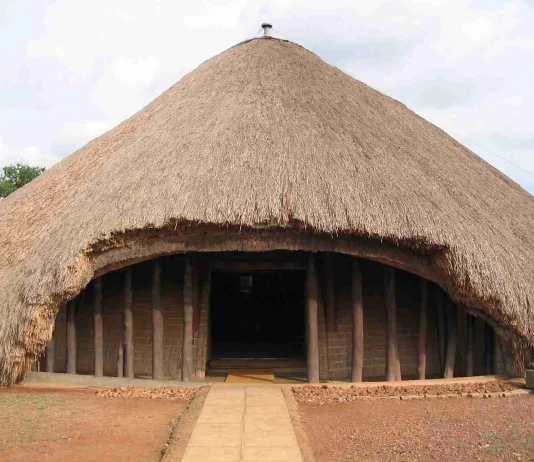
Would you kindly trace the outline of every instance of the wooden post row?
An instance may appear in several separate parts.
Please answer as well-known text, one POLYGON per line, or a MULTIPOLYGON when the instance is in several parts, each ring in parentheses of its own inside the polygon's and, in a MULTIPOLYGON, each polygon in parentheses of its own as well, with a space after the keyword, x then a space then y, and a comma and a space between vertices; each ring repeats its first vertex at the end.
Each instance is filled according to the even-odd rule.
POLYGON ((363 314, 362 283, 360 261, 356 258, 352 258, 352 310, 353 328, 352 337, 353 341, 352 346, 352 363, 351 382, 361 382, 363 375, 364 341, 363 314))
POLYGON ((163 375, 163 336, 164 324, 161 303, 161 267, 159 259, 153 260, 152 273, 152 323, 153 345, 153 363, 152 376, 154 380, 162 379, 163 375))
POLYGON ((193 367, 192 349, 193 337, 193 291, 192 270, 193 272, 191 257, 187 254, 185 258, 184 280, 183 284, 184 296, 183 295, 184 305, 184 325, 183 338, 182 361, 182 381, 190 381, 194 374, 193 367))
POLYGON ((103 330, 102 307, 102 278, 97 278, 94 283, 94 357, 94 375, 97 377, 103 377, 103 330))
POLYGON ((421 293, 420 316, 419 330, 418 353, 418 379, 423 381, 426 377, 426 364, 427 360, 426 353, 426 343, 428 296, 428 284, 427 280, 423 278, 421 281, 421 293))
POLYGON ((67 340, 67 348, 66 371, 67 373, 74 374, 76 373, 76 326, 75 322, 77 305, 77 299, 73 299, 68 302, 67 307, 67 330, 66 334, 67 340))
POLYGON ((311 253, 308 257, 306 284, 307 303, 307 370, 309 383, 318 383, 320 378, 319 369, 319 351, 318 328, 318 295, 317 280, 315 256, 311 253))
POLYGON ((128 378, 134 378, 134 353, 133 330, 133 321, 132 302, 133 298, 132 279, 132 268, 128 267, 125 271, 125 288, 124 321, 124 342, 125 346, 124 355, 124 375, 128 378))
POLYGON ((387 316, 387 342, 386 365, 386 381, 401 381, 400 361, 398 351, 397 329, 396 310, 396 294, 395 269, 391 267, 385 266, 384 271, 385 292, 387 316))
POLYGON ((334 258, 332 253, 326 253, 325 258, 326 295, 326 326, 328 332, 337 332, 336 306, 335 281, 335 275, 334 258))

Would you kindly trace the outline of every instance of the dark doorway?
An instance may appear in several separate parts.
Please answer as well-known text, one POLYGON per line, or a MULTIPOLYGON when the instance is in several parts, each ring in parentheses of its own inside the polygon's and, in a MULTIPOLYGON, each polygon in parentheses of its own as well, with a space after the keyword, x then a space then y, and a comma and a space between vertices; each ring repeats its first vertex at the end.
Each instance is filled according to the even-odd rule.
POLYGON ((213 273, 211 291, 211 320, 210 324, 211 334, 211 359, 254 359, 305 358, 305 310, 304 289, 305 275, 303 271, 259 271, 250 273, 230 272, 213 273))

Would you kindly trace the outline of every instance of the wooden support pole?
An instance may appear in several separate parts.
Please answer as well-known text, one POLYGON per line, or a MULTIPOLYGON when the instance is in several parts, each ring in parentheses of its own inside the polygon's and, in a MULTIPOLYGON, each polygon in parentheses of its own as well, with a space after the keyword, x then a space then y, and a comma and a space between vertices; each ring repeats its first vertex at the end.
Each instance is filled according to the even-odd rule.
POLYGON ((457 309, 455 304, 449 299, 447 303, 447 344, 445 361, 444 378, 454 378, 454 369, 457 341, 457 309))
POLYGON ((493 373, 496 375, 503 375, 503 369, 504 361, 502 347, 501 339, 498 333, 494 329, 493 334, 493 373))
POLYGON ((475 317, 466 312, 466 376, 470 377, 474 375, 474 355, 475 333, 475 317))
POLYGON ((193 290, 192 277, 193 267, 191 257, 186 254, 185 261, 184 279, 183 286, 184 294, 183 298, 184 302, 184 325, 183 338, 182 361, 182 381, 190 381, 193 377, 194 372, 193 367, 192 347, 193 341, 193 290))
POLYGON ((199 261, 197 260, 193 262, 192 273, 192 281, 193 303, 193 337, 197 336, 200 325, 201 309, 201 282, 202 276, 201 271, 202 269, 199 261))
POLYGON ((362 285, 361 270, 360 261, 356 258, 352 258, 352 317, 353 321, 352 344, 352 363, 351 382, 361 382, 363 375, 364 343, 363 312, 362 285))
POLYGON ((326 253, 325 258, 326 295, 326 326, 328 332, 336 332, 337 330, 336 302, 335 285, 335 275, 334 258, 332 253, 326 253))
POLYGON ((423 278, 421 281, 421 293, 420 316, 419 330, 418 353, 418 379, 423 381, 426 377, 426 364, 427 360, 426 349, 427 317, 428 293, 428 284, 427 280, 423 278))
POLYGON ((211 285, 211 269, 209 260, 207 258, 203 263, 201 277, 199 281, 200 287, 199 310, 200 314, 199 325, 199 329, 197 333, 198 345, 197 349, 196 370, 195 376, 199 378, 205 377, 207 360, 209 360, 210 352, 210 325, 209 321, 210 311, 211 285), (207 321, 200 322, 205 315, 207 321))
POLYGON ((94 281, 94 375, 97 377, 103 377, 103 329, 102 306, 102 278, 100 277, 94 281))
POLYGON ((67 339, 67 351, 66 372, 72 374, 76 374, 76 323, 75 323, 77 303, 76 299, 75 299, 68 302, 67 307, 67 328, 66 326, 67 331, 66 335, 67 339))
POLYGON ((132 279, 132 268, 131 266, 125 269, 125 289, 124 293, 125 297, 124 312, 124 342, 125 346, 124 355, 124 361, 125 365, 124 375, 128 378, 134 378, 134 353, 133 330, 133 321, 132 302, 133 298, 132 279))
POLYGON ((315 256, 310 253, 308 260, 306 281, 307 313, 307 370, 309 383, 318 383, 320 375, 319 372, 319 349, 318 326, 318 297, 317 278, 315 262, 315 256))
POLYGON ((484 360, 485 372, 484 370, 485 375, 490 375, 494 373, 493 366, 493 347, 494 349, 493 341, 494 339, 493 334, 493 330, 489 323, 485 322, 484 327, 484 342, 485 346, 484 351, 484 360))
POLYGON ((118 349, 117 352, 117 377, 122 378, 124 377, 124 320, 122 316, 121 323, 121 329, 118 349))
POLYGON ((389 381, 401 380, 400 363, 398 352, 397 327, 396 312, 396 294, 395 269, 388 266, 384 266, 384 272, 385 292, 387 316, 387 342, 386 365, 386 380, 389 381))
POLYGON ((55 332, 54 332, 49 343, 48 344, 46 350, 46 372, 54 372, 55 367, 54 363, 55 355, 55 332))
POLYGON ((445 294, 440 290, 438 290, 435 298, 436 308, 437 331, 438 345, 439 360, 440 368, 443 371, 445 368, 445 358, 446 338, 445 315, 444 308, 444 304, 445 294))
POLYGON ((153 344, 152 359, 153 361, 152 376, 155 381, 163 377, 163 336, 164 324, 161 303, 161 266, 159 260, 155 259, 152 266, 152 326, 153 344))

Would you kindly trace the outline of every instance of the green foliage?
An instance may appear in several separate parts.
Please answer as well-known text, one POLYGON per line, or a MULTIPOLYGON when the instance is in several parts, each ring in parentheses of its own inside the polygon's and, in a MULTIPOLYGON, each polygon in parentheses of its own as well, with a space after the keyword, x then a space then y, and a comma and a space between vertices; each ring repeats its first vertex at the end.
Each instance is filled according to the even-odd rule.
POLYGON ((4 167, 0 172, 0 197, 6 197, 13 192, 31 181, 44 172, 45 168, 26 165, 20 162, 15 164, 4 167))

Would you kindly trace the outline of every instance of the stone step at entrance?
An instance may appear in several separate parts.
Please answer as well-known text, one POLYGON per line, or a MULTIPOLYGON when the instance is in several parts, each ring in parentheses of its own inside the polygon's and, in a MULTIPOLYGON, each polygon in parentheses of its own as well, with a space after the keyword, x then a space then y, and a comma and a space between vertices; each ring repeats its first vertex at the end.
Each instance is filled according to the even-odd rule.
POLYGON ((209 361, 209 367, 214 370, 245 369, 271 369, 275 371, 282 371, 301 370, 306 371, 306 359, 280 358, 267 359, 245 358, 224 358, 222 359, 213 359, 209 361))
POLYGON ((227 383, 259 384, 274 384, 275 378, 274 371, 270 370, 246 369, 238 369, 229 371, 225 381, 227 383))

